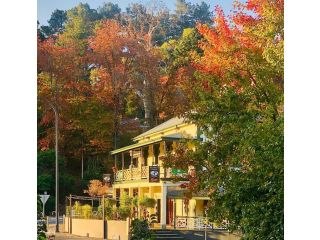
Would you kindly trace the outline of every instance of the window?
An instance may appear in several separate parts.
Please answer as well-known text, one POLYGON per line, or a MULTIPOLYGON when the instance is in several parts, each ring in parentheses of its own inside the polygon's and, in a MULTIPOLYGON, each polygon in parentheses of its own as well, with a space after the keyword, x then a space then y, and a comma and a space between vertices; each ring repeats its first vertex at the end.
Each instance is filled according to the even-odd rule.
POLYGON ((165 142, 166 149, 166 153, 168 153, 168 154, 172 152, 173 148, 173 142, 171 141, 169 142, 165 142))
POLYGON ((148 147, 144 147, 142 150, 143 160, 143 165, 146 166, 148 165, 147 161, 149 153, 148 152, 149 147, 148 149, 148 147))
POLYGON ((154 150, 155 164, 158 164, 158 160, 160 152, 160 144, 154 144, 153 146, 154 150))

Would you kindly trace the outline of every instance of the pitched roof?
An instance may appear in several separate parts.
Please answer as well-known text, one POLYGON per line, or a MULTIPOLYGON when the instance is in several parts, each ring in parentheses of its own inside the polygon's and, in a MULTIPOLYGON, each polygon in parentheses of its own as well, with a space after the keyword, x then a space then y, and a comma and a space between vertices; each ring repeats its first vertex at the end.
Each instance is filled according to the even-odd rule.
POLYGON ((127 151, 148 145, 162 141, 162 138, 158 138, 158 139, 148 141, 141 143, 136 143, 131 145, 116 149, 112 151, 111 150, 111 155, 112 155, 123 152, 127 151))
POLYGON ((163 123, 143 133, 139 135, 134 138, 133 139, 133 140, 137 140, 138 139, 154 133, 160 132, 171 127, 172 127, 183 124, 185 122, 185 118, 174 117, 163 123))

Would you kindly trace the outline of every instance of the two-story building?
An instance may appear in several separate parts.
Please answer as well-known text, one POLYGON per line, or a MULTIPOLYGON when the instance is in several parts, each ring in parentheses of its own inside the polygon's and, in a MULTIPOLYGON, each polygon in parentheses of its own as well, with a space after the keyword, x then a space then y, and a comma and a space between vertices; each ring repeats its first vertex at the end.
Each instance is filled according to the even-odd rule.
POLYGON ((178 228, 180 227, 201 228, 203 221, 203 217, 205 214, 205 208, 209 198, 206 196, 195 196, 187 200, 183 195, 184 190, 179 186, 184 182, 172 182, 172 175, 182 173, 177 169, 166 169, 162 166, 163 162, 161 157, 165 156, 166 152, 171 151, 174 153, 177 141, 183 139, 199 139, 199 131, 195 124, 185 122, 184 118, 175 117, 139 135, 133 139, 137 143, 117 149, 111 152, 115 160, 114 167, 115 171, 113 189, 113 198, 119 198, 125 192, 131 197, 139 196, 138 198, 145 196, 156 199, 156 207, 149 210, 151 214, 157 215, 158 227, 165 228, 169 226, 178 228))

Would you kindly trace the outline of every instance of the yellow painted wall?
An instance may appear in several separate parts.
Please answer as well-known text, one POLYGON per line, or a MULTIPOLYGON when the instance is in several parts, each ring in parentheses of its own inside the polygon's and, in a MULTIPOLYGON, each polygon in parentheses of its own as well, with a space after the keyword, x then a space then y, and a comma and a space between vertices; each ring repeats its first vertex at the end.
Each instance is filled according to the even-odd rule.
POLYGON ((196 200, 194 199, 190 199, 189 202, 189 211, 188 216, 193 217, 197 216, 196 215, 196 200))
POLYGON ((126 221, 122 221, 108 220, 107 223, 107 238, 110 239, 115 239, 128 240, 128 230, 129 226, 127 225, 130 224, 126 221), (120 235, 120 238, 116 238, 114 237, 119 237, 120 235))
POLYGON ((176 202, 176 216, 184 216, 183 205, 183 200, 181 199, 177 199, 175 200, 176 202))
MULTIPOLYGON (((72 234, 80 236, 87 236, 89 233, 89 237, 96 238, 103 238, 103 222, 102 220, 92 219, 74 219, 73 217, 72 222, 72 234)), ((114 236, 119 236, 120 234, 120 239, 123 240, 128 240, 129 225, 129 221, 122 221, 108 220, 107 222, 106 229, 108 237, 108 239, 113 239, 114 236)), ((69 232, 69 217, 65 217, 65 232, 69 232)))
MULTIPOLYGON (((88 233, 89 235, 89 237, 100 238, 104 237, 103 236, 103 224, 102 220, 90 219, 72 219, 72 225, 71 223, 72 229, 72 234, 73 234, 81 236, 87 236, 88 233)), ((68 232, 69 219, 67 216, 65 219, 65 231, 68 232)))
POLYGON ((196 215, 199 216, 204 216, 204 207, 203 202, 204 204, 203 200, 197 200, 196 203, 196 215))

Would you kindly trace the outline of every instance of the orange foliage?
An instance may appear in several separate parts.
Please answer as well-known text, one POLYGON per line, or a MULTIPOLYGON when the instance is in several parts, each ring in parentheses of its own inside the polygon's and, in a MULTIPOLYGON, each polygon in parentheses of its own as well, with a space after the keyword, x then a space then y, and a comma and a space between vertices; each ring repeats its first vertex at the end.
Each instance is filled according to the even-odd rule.
POLYGON ((97 196, 101 196, 106 195, 108 190, 108 186, 107 185, 102 183, 101 181, 97 180, 90 180, 90 184, 88 185, 88 189, 83 191, 85 192, 83 193, 88 193, 89 195, 94 197, 97 196))

